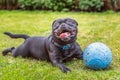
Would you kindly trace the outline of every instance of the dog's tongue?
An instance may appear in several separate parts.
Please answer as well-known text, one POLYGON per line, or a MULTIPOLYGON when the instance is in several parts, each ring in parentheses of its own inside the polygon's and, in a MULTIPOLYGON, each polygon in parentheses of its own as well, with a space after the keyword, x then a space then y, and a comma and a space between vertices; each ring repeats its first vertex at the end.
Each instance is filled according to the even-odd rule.
POLYGON ((62 38, 68 37, 70 34, 67 32, 63 32, 65 33, 61 33, 59 37, 62 38))

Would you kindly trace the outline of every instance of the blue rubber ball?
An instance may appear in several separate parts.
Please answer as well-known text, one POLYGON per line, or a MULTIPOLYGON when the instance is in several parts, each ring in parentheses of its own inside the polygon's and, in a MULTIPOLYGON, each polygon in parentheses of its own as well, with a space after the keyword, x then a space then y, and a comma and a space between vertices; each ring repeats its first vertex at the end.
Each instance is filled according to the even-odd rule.
POLYGON ((84 51, 83 54, 83 60, 86 66, 92 69, 98 70, 99 69, 103 69, 107 68, 110 64, 112 60, 112 53, 108 46, 100 42, 96 42, 94 43, 93 43, 87 46, 84 51))

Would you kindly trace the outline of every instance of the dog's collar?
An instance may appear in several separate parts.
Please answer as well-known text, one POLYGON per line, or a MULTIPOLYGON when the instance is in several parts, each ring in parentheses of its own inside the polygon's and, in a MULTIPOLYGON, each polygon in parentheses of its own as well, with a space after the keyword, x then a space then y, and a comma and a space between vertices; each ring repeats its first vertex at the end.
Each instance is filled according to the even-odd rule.
POLYGON ((65 51, 70 49, 71 48, 71 44, 61 45, 57 43, 52 39, 52 43, 56 46, 60 48, 61 48, 62 51, 65 51))
POLYGON ((70 49, 70 45, 69 44, 67 45, 62 46, 62 50, 65 51, 70 49))

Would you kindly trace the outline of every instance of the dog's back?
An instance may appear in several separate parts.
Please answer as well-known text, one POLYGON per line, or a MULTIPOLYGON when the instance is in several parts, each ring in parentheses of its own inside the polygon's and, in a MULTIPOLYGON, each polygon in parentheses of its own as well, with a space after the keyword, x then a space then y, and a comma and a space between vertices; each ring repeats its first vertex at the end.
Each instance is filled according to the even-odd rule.
POLYGON ((30 49, 28 49, 29 51, 30 56, 31 56, 37 59, 48 60, 49 60, 48 53, 46 49, 46 45, 49 45, 47 44, 46 43, 47 38, 45 37, 30 37, 32 38, 28 38, 23 45, 27 46, 25 47, 30 49))

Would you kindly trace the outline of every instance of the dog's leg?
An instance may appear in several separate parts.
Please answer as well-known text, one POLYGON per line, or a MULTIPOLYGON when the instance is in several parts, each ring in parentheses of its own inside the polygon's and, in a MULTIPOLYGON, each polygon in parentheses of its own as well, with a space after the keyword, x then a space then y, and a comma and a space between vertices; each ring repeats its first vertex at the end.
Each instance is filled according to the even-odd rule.
POLYGON ((74 46, 76 46, 75 51, 73 57, 74 57, 81 60, 83 59, 83 52, 81 48, 78 43, 74 46))
POLYGON ((71 71, 71 70, 61 63, 59 62, 54 62, 56 63, 53 62, 54 67, 55 66, 58 66, 62 71, 62 72, 66 73, 71 71))
POLYGON ((15 57, 20 56, 25 57, 29 57, 29 54, 28 49, 27 49, 23 47, 25 45, 22 45, 16 48, 13 47, 9 48, 8 48, 2 51, 2 55, 4 56, 8 54, 10 52, 14 58, 15 57))
POLYGON ((62 71, 62 72, 66 73, 72 71, 64 65, 62 63, 60 59, 59 61, 59 59, 54 56, 56 55, 50 55, 50 59, 53 65, 59 67, 62 71))
POLYGON ((4 32, 5 35, 7 35, 12 38, 22 38, 26 39, 30 37, 30 36, 23 34, 13 34, 9 32, 4 32))
POLYGON ((11 51, 16 48, 13 47, 9 48, 8 48, 2 51, 2 55, 4 56, 8 54, 6 53, 13 52, 11 51))
POLYGON ((74 58, 76 58, 82 60, 83 60, 83 55, 79 54, 74 58))
POLYGON ((83 60, 83 51, 81 49, 79 50, 75 53, 75 58, 82 60, 83 60))

